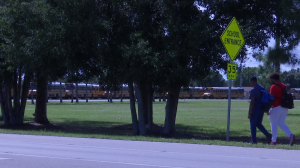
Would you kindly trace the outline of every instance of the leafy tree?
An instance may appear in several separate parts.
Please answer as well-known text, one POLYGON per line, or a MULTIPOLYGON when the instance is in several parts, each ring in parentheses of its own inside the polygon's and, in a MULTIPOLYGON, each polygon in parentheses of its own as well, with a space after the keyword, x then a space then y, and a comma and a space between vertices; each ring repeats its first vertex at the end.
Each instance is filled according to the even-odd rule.
POLYGON ((3 107, 7 109, 1 111, 5 113, 5 120, 10 120, 9 124, 14 125, 18 125, 23 123, 24 114, 29 86, 31 78, 37 82, 37 101, 35 111, 35 122, 43 124, 49 123, 46 112, 47 110, 46 102, 47 88, 48 81, 54 80, 64 75, 65 71, 64 48, 64 43, 62 42, 63 34, 63 29, 60 23, 61 20, 56 11, 44 0, 19 0, 15 1, 6 1, 3 13, 2 28, 2 38, 6 42, 2 46, 2 52, 7 68, 4 72, 6 72, 7 78, 3 79, 3 86, 6 86, 5 93, 10 92, 10 86, 13 86, 14 100, 14 107, 6 97, 3 107), (10 113, 15 113, 12 115, 7 115, 10 113), (19 101, 22 94, 21 102, 19 101), (12 59, 11 55, 15 57, 12 59), (23 85, 21 90, 22 83, 23 85))
POLYGON ((222 87, 226 86, 226 82, 222 75, 221 76, 220 72, 216 71, 212 71, 208 76, 203 79, 199 79, 195 81, 192 81, 193 85, 191 86, 211 87, 222 87))
MULTIPOLYGON (((243 1, 239 0, 235 1, 231 0, 226 1, 216 0, 211 1, 196 1, 198 5, 206 8, 206 10, 210 15, 211 19, 217 24, 224 30, 232 18, 236 17, 244 37, 246 46, 256 49, 263 49, 268 46, 269 39, 271 38, 271 33, 270 26, 273 21, 273 15, 269 13, 272 7, 268 1, 255 1, 257 0, 243 1)), ((245 52, 246 48, 243 49, 242 52, 245 52)))
MULTIPOLYGON (((259 62, 260 60, 263 64, 256 68, 245 68, 249 70, 243 71, 243 75, 244 73, 248 74, 250 69, 252 70, 251 74, 256 74, 253 76, 257 76, 260 84, 268 89, 269 89, 272 83, 271 82, 269 78, 269 75, 275 71, 272 70, 274 70, 272 65, 267 57, 262 55, 259 55, 259 62)), ((298 69, 294 69, 290 71, 286 71, 282 73, 281 74, 281 79, 283 83, 284 83, 290 88, 300 87, 299 74, 300 71, 299 68, 298 69)))
MULTIPOLYGON (((246 67, 248 68, 244 68, 242 72, 242 86, 245 87, 250 87, 250 85, 249 81, 251 77, 256 76, 258 78, 259 82, 261 77, 259 72, 259 68, 255 67, 246 67)), ((240 82, 239 80, 235 80, 233 85, 236 86, 240 86, 240 82)), ((240 72, 239 73, 238 71, 237 76, 240 76, 240 72)))
MULTIPOLYGON (((64 41, 65 45, 64 49, 66 52, 65 58, 66 57, 67 70, 66 77, 77 84, 81 81, 86 81, 96 75, 99 70, 98 68, 99 42, 100 41, 99 28, 102 23, 101 18, 99 18, 99 6, 102 5, 102 1, 95 1, 91 0, 83 1, 76 1, 69 0, 65 1, 56 1, 55 3, 57 6, 57 10, 61 15, 62 20, 62 24, 64 31, 64 41)), ((78 96, 76 96, 76 103, 78 101, 78 96)), ((76 95, 77 95, 77 89, 76 91, 76 95)))
POLYGON ((281 79, 283 83, 290 88, 300 88, 300 69, 298 68, 298 69, 294 70, 296 69, 290 71, 286 71, 281 74, 281 79))
POLYGON ((268 62, 272 65, 273 71, 281 73, 281 69, 280 65, 286 63, 295 64, 299 61, 296 54, 291 51, 299 44, 300 40, 299 32, 300 26, 300 20, 299 16, 300 12, 299 2, 292 0, 274 0, 270 2, 271 6, 270 10, 268 14, 274 17, 269 25, 270 29, 270 33, 271 37, 275 39, 275 46, 268 49, 268 53, 266 54, 266 58, 268 62))
POLYGON ((64 31, 62 24, 61 16, 52 5, 46 2, 48 1, 40 0, 32 4, 35 8, 34 15, 35 13, 35 21, 32 25, 32 31, 36 32, 33 37, 29 40, 32 45, 32 51, 35 56, 33 60, 35 65, 34 70, 35 77, 37 82, 37 97, 35 113, 35 122, 43 124, 48 124, 49 122, 47 116, 47 92, 49 80, 50 81, 56 80, 64 75, 66 71, 66 63, 64 45, 63 39, 64 31))
POLYGON ((36 21, 37 11, 34 1, 15 0, 17 1, 10 0, 5 1, 1 1, 1 19, 0 23, 1 45, 0 59, 1 63, 0 78, 1 82, 0 86, 1 106, 1 110, 5 125, 19 125, 23 124, 24 115, 29 87, 34 67, 33 60, 35 55, 32 51, 33 45, 30 40, 37 32, 32 30, 36 21), (13 104, 11 100, 11 88, 13 91, 13 104))
POLYGON ((197 1, 200 5, 205 7, 213 13, 212 19, 219 24, 225 27, 231 18, 235 16, 239 22, 240 26, 242 29, 247 46, 256 49, 264 50, 268 45, 269 40, 273 37, 276 41, 276 44, 268 56, 269 59, 276 71, 280 71, 280 63, 293 63, 297 62, 296 57, 290 52, 299 42, 299 1, 298 4, 293 0, 283 0, 261 1, 252 0, 248 1, 240 1, 242 0, 234 1, 233 0, 225 1, 216 0, 205 3, 205 1, 197 1))
POLYGON ((274 67, 274 71, 280 72, 280 64, 291 63, 295 62, 296 56, 290 51, 293 49, 299 44, 300 38, 296 36, 297 32, 300 28, 299 20, 300 21, 299 15, 300 13, 300 9, 297 4, 294 0, 274 0, 274 9, 273 13, 275 16, 274 23, 274 27, 273 31, 275 40, 275 47, 271 50, 269 52, 267 59, 271 61, 274 67))
POLYGON ((152 109, 153 83, 150 81, 155 79, 155 75, 158 72, 154 68, 152 60, 153 56, 152 57, 153 51, 149 46, 149 42, 142 39, 139 34, 133 34, 134 37, 132 37, 134 42, 131 46, 128 47, 127 56, 133 58, 131 62, 134 66, 130 66, 130 72, 134 82, 136 83, 136 93, 138 101, 139 130, 141 135, 146 135, 146 126, 147 124, 150 131, 152 126, 153 122, 152 114, 153 115, 152 109))
MULTIPOLYGON (((134 20, 136 16, 135 12, 130 4, 131 1, 103 1, 101 7, 101 14, 103 21, 101 27, 101 39, 99 42, 100 50, 99 48, 100 53, 101 61, 97 63, 101 66, 101 71, 98 71, 100 77, 99 81, 101 85, 106 86, 107 91, 117 90, 121 88, 122 84, 128 83, 130 96, 130 104, 132 117, 133 127, 133 132, 135 135, 140 133, 137 118, 135 103, 134 87, 133 84, 134 80, 132 68, 135 64, 134 63, 135 58, 131 57, 129 47, 134 44, 131 40, 131 36, 135 30, 134 27, 134 20)), ((144 124, 143 128, 146 126, 144 124)))
POLYGON ((171 135, 175 133, 175 125, 179 94, 181 86, 188 86, 190 79, 195 79, 204 78, 209 75, 212 69, 214 69, 226 66, 222 56, 223 47, 220 42, 219 38, 222 32, 222 28, 210 18, 211 13, 208 9, 203 13, 197 9, 193 1, 170 1, 164 1, 164 5, 165 11, 164 10, 165 19, 163 23, 165 26, 166 35, 164 43, 166 52, 160 58, 163 64, 160 73, 165 75, 165 79, 167 83, 168 93, 168 97, 166 107, 166 115, 163 133, 167 135, 171 135))
POLYGON ((134 81, 137 85, 137 93, 139 108, 139 117, 140 133, 143 134, 144 130, 144 125, 148 125, 147 129, 151 131, 153 123, 153 100, 154 86, 160 85, 164 85, 165 83, 164 75, 161 74, 161 70, 163 63, 162 59, 165 55, 165 49, 164 42, 165 34, 163 20, 168 16, 164 14, 165 10, 163 1, 154 0, 156 1, 147 0, 142 2, 136 3, 136 1, 130 1, 131 9, 132 9, 131 13, 134 17, 133 28, 130 38, 133 44, 126 46, 130 48, 129 49, 128 57, 129 56, 134 60, 133 65, 131 68, 134 81))

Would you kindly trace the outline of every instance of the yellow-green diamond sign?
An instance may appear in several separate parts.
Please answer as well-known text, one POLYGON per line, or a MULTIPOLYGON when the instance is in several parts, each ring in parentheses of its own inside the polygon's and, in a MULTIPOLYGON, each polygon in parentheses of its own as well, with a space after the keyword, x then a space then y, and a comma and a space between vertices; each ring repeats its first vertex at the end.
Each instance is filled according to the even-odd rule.
POLYGON ((245 43, 242 33, 237 22, 236 18, 234 17, 223 33, 221 37, 221 40, 231 60, 234 61, 239 53, 240 51, 243 47, 245 43))

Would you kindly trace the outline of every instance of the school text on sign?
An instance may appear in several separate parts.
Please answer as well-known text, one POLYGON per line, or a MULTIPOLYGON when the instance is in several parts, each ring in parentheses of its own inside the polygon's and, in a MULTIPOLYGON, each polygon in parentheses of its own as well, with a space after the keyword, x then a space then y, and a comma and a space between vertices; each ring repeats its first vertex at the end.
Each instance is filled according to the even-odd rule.
POLYGON ((221 40, 232 62, 233 61, 234 61, 239 53, 240 51, 243 47, 245 43, 242 33, 236 19, 234 18, 233 18, 223 33, 221 37, 221 40))

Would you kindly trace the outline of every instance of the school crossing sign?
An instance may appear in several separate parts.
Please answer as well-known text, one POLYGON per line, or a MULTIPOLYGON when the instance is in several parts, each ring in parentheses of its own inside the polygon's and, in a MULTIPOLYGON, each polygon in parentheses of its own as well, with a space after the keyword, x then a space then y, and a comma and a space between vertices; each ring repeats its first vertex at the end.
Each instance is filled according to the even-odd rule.
POLYGON ((227 125, 227 130, 226 141, 229 141, 230 124, 230 120, 231 100, 231 94, 232 80, 236 80, 237 74, 236 75, 237 65, 233 63, 232 63, 236 58, 240 51, 243 47, 245 43, 243 36, 236 19, 234 16, 233 18, 221 36, 221 40, 231 60, 231 63, 228 63, 227 68, 227 77, 229 80, 228 99, 228 106, 227 125))
POLYGON ((229 24, 223 33, 221 37, 221 40, 232 62, 233 61, 234 61, 239 53, 240 51, 243 47, 245 43, 242 33, 237 22, 236 18, 234 17, 229 24))

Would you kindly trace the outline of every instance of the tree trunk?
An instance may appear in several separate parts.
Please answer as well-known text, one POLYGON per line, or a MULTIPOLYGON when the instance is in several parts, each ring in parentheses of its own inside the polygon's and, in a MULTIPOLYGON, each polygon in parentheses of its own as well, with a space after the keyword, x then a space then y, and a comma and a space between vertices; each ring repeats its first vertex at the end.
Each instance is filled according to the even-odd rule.
POLYGON ((281 71, 280 63, 277 59, 274 63, 274 68, 275 72, 280 73, 281 71))
POLYGON ((2 102, 3 99, 2 94, 2 83, 0 83, 0 99, 1 113, 1 121, 5 120, 3 118, 4 108, 3 110, 4 105, 2 105, 3 100, 2 102))
POLYGON ((86 82, 86 90, 85 88, 86 92, 85 91, 86 95, 85 93, 86 102, 88 102, 87 89, 88 91, 87 84, 86 82))
POLYGON ((27 99, 30 83, 30 79, 26 73, 24 76, 23 89, 21 86, 21 82, 23 74, 19 71, 15 71, 13 75, 13 78, 12 83, 7 81, 4 81, 4 82, 0 84, 0 91, 1 107, 1 111, 4 123, 4 125, 9 126, 21 125, 23 124, 25 108, 26 107, 27 99), (14 106, 12 106, 11 91, 11 87, 9 86, 12 86, 14 95, 13 96, 14 102, 14 106))
POLYGON ((163 94, 159 93, 159 102, 161 102, 161 95, 163 94))
MULTIPOLYGON (((143 103, 137 105, 141 106, 139 105, 141 105, 143 110, 141 111, 139 111, 139 113, 142 112, 144 113, 144 119, 145 125, 148 125, 148 99, 147 88, 146 84, 141 84, 137 85, 137 87, 138 92, 137 97, 138 103, 141 102, 143 103), (139 95, 140 93, 140 97, 139 95)), ((153 100, 151 99, 150 99, 151 101, 153 100)))
POLYGON ((37 82, 37 95, 36 102, 35 117, 34 121, 37 123, 42 124, 49 124, 49 121, 47 117, 47 104, 45 98, 46 98, 45 93, 46 95, 47 84, 47 80, 43 77, 39 76, 37 82))
POLYGON ((153 102, 155 102, 155 93, 153 93, 152 96, 153 102))
POLYGON ((147 120, 145 120, 145 115, 148 115, 146 114, 148 113, 145 114, 145 101, 143 101, 143 97, 142 92, 140 89, 140 85, 138 85, 138 87, 136 89, 136 93, 138 101, 138 115, 140 135, 146 135, 147 131, 146 130, 146 124, 147 120))
POLYGON ((174 135, 176 131, 175 128, 176 115, 177 113, 178 102, 180 90, 181 87, 177 85, 176 87, 176 85, 172 87, 168 93, 168 97, 166 106, 165 111, 166 111, 165 122, 163 132, 166 135, 170 135, 168 136, 174 135))
POLYGON ((4 125, 6 125, 3 115, 4 117, 5 113, 4 115, 5 112, 4 107, 5 105, 1 103, 5 103, 3 101, 2 86, 2 83, 0 83, 0 99, 1 113, 1 121, 4 121, 4 125))
POLYGON ((242 73, 242 67, 240 67, 240 86, 241 88, 243 84, 242 73))
POLYGON ((27 102, 27 96, 30 86, 30 76, 27 74, 25 74, 24 79, 22 90, 21 99, 20 113, 19 119, 19 123, 22 124, 23 124, 25 111, 26 106, 27 102))
POLYGON ((76 89, 75 87, 76 91, 76 103, 78 103, 79 102, 78 97, 78 82, 76 82, 76 89))
POLYGON ((63 103, 62 98, 62 83, 60 78, 60 103, 63 103))
POLYGON ((139 119, 140 131, 141 135, 145 135, 144 134, 142 131, 146 125, 148 126, 148 130, 151 130, 153 126, 153 91, 152 84, 138 84, 136 91, 137 90, 138 107, 139 111, 138 110, 139 115, 139 119), (141 118, 142 117, 144 118, 141 118))
MULTIPOLYGON (((14 104, 13 108, 15 112, 14 112, 15 114, 19 112, 20 102, 20 90, 17 88, 19 88, 18 83, 19 79, 18 74, 16 69, 14 72, 14 78, 12 86, 13 86, 13 100, 14 98, 13 104, 14 104)), ((18 117, 14 116, 13 118, 17 118, 18 117)))
POLYGON ((9 95, 7 87, 7 85, 4 81, 4 83, 1 83, 0 90, 1 88, 0 92, 1 100, 1 111, 4 122, 4 125, 7 126, 11 125, 10 122, 10 114, 12 109, 9 104, 11 104, 7 101, 9 101, 9 98, 7 96, 9 95))
POLYGON ((46 97, 46 103, 50 102, 48 101, 49 99, 49 92, 48 94, 49 90, 49 85, 47 84, 46 97))
POLYGON ((18 96, 18 100, 21 101, 21 97, 22 93, 21 90, 22 92, 22 75, 23 75, 21 71, 22 70, 19 70, 19 74, 18 85, 18 92, 19 90, 18 96))
POLYGON ((133 86, 135 94, 135 101, 138 102, 138 99, 136 90, 138 89, 136 84, 134 83, 133 82, 133 86))
POLYGON ((147 122, 149 121, 148 118, 148 114, 149 116, 148 111, 148 101, 147 88, 144 84, 141 89, 140 87, 141 96, 142 94, 142 99, 139 99, 139 101, 143 101, 143 107, 144 117, 145 125, 146 125, 150 124, 147 122))
MULTIPOLYGON (((71 103, 73 103, 74 95, 74 87, 72 87, 72 92, 71 99, 71 103)), ((73 84, 72 83, 72 85, 73 85, 73 84)))
POLYGON ((31 104, 34 104, 33 93, 33 83, 31 83, 31 104))
POLYGON ((146 90, 147 98, 146 96, 147 104, 147 115, 148 123, 147 121, 148 126, 148 130, 150 130, 151 132, 153 125, 153 89, 151 84, 147 84, 146 86, 146 90))
POLYGON ((196 98, 194 97, 194 93, 195 87, 193 85, 191 97, 192 99, 196 98))
POLYGON ((109 94, 110 95, 109 98, 110 96, 109 101, 111 103, 113 103, 113 99, 112 101, 113 97, 112 92, 113 92, 111 87, 109 94))
POLYGON ((123 102, 123 87, 122 85, 120 96, 120 102, 123 102))
POLYGON ((137 118, 136 109, 135 102, 135 98, 133 86, 133 85, 132 81, 128 86, 130 98, 130 102, 131 116, 132 120, 133 132, 134 135, 138 135, 139 133, 139 126, 137 118))
POLYGON ((90 87, 90 94, 91 92, 90 96, 91 95, 90 99, 94 99, 93 94, 93 87, 90 87))
MULTIPOLYGON (((281 71, 280 62, 279 57, 280 59, 280 55, 276 55, 274 59, 273 57, 274 61, 273 59, 274 65, 274 71, 278 73, 282 72, 281 71)), ((275 44, 275 49, 280 49, 281 45, 280 47, 280 37, 277 37, 275 40, 276 46, 275 44)), ((280 34, 277 35, 280 36, 280 34)))
POLYGON ((18 90, 18 82, 19 80, 18 71, 16 68, 13 72, 13 74, 12 83, 8 84, 7 82, 6 85, 6 102, 8 103, 7 107, 8 106, 9 117, 10 121, 10 125, 19 125, 18 120, 19 122, 19 117, 20 101, 19 97, 20 93, 18 90), (11 89, 13 89, 13 97, 14 101, 13 102, 13 107, 12 104, 11 93, 11 89))
POLYGON ((110 92, 108 88, 106 92, 107 94, 107 101, 110 102, 110 92))
MULTIPOLYGON (((279 8, 280 8, 279 6, 275 14, 276 16, 276 24, 275 41, 275 50, 280 49, 281 47, 281 18, 282 14, 279 8)), ((280 57, 282 57, 281 55, 277 55, 274 57, 273 55, 274 68, 275 72, 280 73, 281 70, 280 65, 280 57)), ((277 53, 275 54, 279 54, 281 53, 277 53)))

